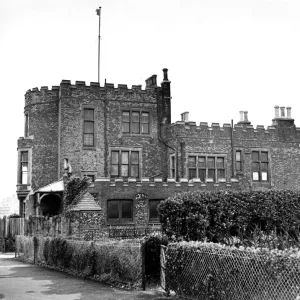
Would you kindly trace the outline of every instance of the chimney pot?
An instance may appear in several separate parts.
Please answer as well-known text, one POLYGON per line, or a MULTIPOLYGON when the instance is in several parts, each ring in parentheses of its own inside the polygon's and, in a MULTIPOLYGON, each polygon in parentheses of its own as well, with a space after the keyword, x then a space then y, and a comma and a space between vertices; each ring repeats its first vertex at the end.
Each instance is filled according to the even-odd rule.
POLYGON ((244 112, 242 111, 238 112, 240 113, 240 122, 243 122, 244 120, 244 112))
POLYGON ((286 109, 287 113, 287 118, 291 118, 291 107, 287 107, 286 109))
POLYGON ((275 107, 275 118, 279 118, 279 106, 275 106, 274 109, 275 107))
POLYGON ((248 122, 248 111, 244 111, 244 121, 247 122, 248 122))
POLYGON ((181 121, 185 122, 189 122, 189 112, 185 112, 181 114, 181 121))
POLYGON ((281 113, 281 117, 284 118, 285 116, 285 107, 280 107, 281 113))
POLYGON ((169 69, 165 68, 163 70, 164 75, 163 73, 164 77, 163 81, 168 81, 168 70, 169 69))

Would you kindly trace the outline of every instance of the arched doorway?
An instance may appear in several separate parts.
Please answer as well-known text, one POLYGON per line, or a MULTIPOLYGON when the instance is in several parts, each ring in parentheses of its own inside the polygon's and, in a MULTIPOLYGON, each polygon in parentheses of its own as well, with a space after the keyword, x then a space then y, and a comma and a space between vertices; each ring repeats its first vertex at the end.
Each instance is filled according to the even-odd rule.
POLYGON ((61 198, 59 195, 55 194, 46 194, 42 196, 40 200, 40 206, 41 212, 43 216, 49 216, 49 217, 60 214, 62 211, 62 203, 61 198))

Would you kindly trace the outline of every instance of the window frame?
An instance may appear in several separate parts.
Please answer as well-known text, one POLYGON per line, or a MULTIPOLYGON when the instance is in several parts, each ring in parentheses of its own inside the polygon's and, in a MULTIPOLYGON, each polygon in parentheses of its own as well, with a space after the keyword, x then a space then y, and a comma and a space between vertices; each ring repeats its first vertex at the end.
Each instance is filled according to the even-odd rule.
POLYGON ((140 180, 142 173, 142 152, 141 148, 137 148, 131 147, 133 148, 114 147, 110 147, 109 152, 109 162, 110 160, 109 167, 109 174, 110 178, 124 178, 122 179, 135 178, 136 180, 140 180), (122 176, 122 165, 127 165, 127 164, 122 164, 122 153, 124 152, 128 152, 128 171, 128 176, 122 176), (112 159, 113 155, 111 154, 114 152, 118 152, 118 163, 113 163, 112 159), (138 162, 137 164, 132 162, 133 158, 132 156, 132 152, 134 152, 138 153, 138 162), (132 177, 132 168, 133 166, 137 166, 137 168, 138 176, 132 177), (112 175, 112 167, 113 165, 117 165, 118 175, 112 175))
MULTIPOLYGON (((81 104, 81 108, 80 106, 81 112, 81 116, 82 126, 81 124, 82 132, 82 146, 83 150, 94 150, 96 149, 97 141, 97 106, 95 105, 85 104, 81 104), (93 110, 93 114, 94 118, 93 123, 94 124, 93 129, 93 146, 91 145, 85 145, 84 137, 85 133, 85 109, 90 110, 88 109, 93 110)), ((90 121, 92 120, 88 120, 86 121, 90 121)))
POLYGON ((106 218, 108 223, 129 223, 133 222, 134 218, 134 210, 133 199, 108 199, 107 202, 107 218, 106 218), (116 202, 118 205, 118 218, 109 218, 109 203, 113 203, 111 202, 116 202), (131 206, 131 218, 122 218, 122 212, 123 212, 122 208, 122 203, 126 203, 124 202, 130 202, 131 206))
POLYGON ((29 113, 27 110, 24 115, 25 115, 25 119, 24 130, 24 135, 25 139, 27 137, 29 137, 29 113))
POLYGON ((28 185, 29 183, 29 151, 25 151, 20 151, 20 184, 24 185, 28 185), (23 171, 23 164, 26 164, 27 166, 27 172, 23 171), (27 153, 27 160, 24 161, 23 158, 23 154, 27 153), (25 174, 26 173, 26 182, 27 183, 23 182, 23 174, 25 174))
POLYGON ((170 158, 170 178, 176 179, 176 158, 175 154, 173 154, 169 156, 170 158))
POLYGON ((187 177, 190 181, 191 180, 195 178, 200 179, 201 182, 212 182, 216 183, 220 182, 224 182, 226 181, 227 169, 227 154, 218 153, 214 154, 208 153, 187 153, 187 163, 186 167, 187 173, 187 177), (223 168, 221 168, 217 166, 218 158, 222 158, 223 160, 223 168), (213 158, 214 160, 214 167, 210 167, 208 163, 208 158, 213 158), (195 162, 194 166, 190 166, 190 159, 191 157, 195 157, 195 162), (220 169, 224 171, 224 177, 219 178, 218 174, 220 169), (205 176, 204 180, 200 176, 200 170, 205 170, 205 176), (190 177, 190 170, 194 170, 196 174, 195 173, 196 177, 190 177), (209 178, 208 175, 209 173, 213 173, 213 178, 209 178), (199 158, 203 159, 204 157, 204 161, 199 162, 199 158))
POLYGON ((252 182, 257 183, 269 183, 271 182, 270 169, 270 152, 268 149, 264 149, 252 148, 251 150, 251 178, 252 182), (267 180, 262 180, 262 173, 264 172, 262 169, 262 165, 263 163, 267 163, 267 172, 265 172, 267 175, 267 180), (258 180, 255 180, 253 176, 254 172, 253 162, 254 163, 258 163, 258 180), (262 161, 261 158, 261 153, 266 153, 267 155, 267 161, 262 161), (258 160, 253 160, 253 156, 252 154, 255 152, 259 153, 258 154, 258 160))
POLYGON ((164 200, 165 199, 149 199, 148 202, 148 218, 149 222, 153 223, 157 223, 159 222, 159 218, 158 216, 153 218, 153 216, 151 219, 151 213, 150 215, 151 209, 150 209, 151 207, 151 202, 158 201, 159 201, 156 207, 157 209, 157 207, 160 203, 160 202, 164 200))
POLYGON ((244 169, 244 150, 241 148, 235 148, 234 155, 234 170, 235 174, 238 174, 243 173, 244 169), (237 157, 237 152, 241 153, 240 154, 240 159, 238 162, 237 157), (237 163, 240 163, 240 170, 237 169, 237 163))
POLYGON ((151 116, 150 111, 149 111, 142 109, 137 109, 131 108, 133 109, 127 109, 125 108, 121 110, 121 131, 122 135, 131 135, 146 136, 151 134, 151 116), (139 114, 138 122, 133 120, 133 115, 137 113, 139 114), (143 122, 143 114, 148 114, 148 122, 143 122), (129 115, 129 121, 124 121, 124 113, 128 113, 129 115), (138 132, 133 132, 133 128, 134 128, 133 124, 138 124, 138 132), (123 124, 128 124, 129 129, 126 131, 123 130, 123 124), (148 132, 144 133, 143 131, 144 127, 147 123, 148 124, 147 129, 148 127, 148 132))

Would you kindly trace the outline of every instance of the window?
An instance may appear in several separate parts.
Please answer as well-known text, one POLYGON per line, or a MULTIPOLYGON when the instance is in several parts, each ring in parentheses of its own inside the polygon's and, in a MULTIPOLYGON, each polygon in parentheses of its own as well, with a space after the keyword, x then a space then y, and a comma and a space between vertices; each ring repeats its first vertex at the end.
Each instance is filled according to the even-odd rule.
POLYGON ((242 167, 241 154, 241 150, 237 150, 235 153, 235 157, 236 171, 240 172, 242 171, 242 167))
POLYGON ((29 133, 29 116, 28 111, 25 115, 25 127, 24 136, 27 137, 28 137, 29 133))
POLYGON ((149 199, 149 221, 158 221, 158 214, 157 207, 162 200, 160 198, 159 200, 155 199, 151 199, 150 201, 149 199))
POLYGON ((126 178, 130 177, 137 178, 139 177, 139 151, 123 150, 113 150, 111 153, 111 177, 122 177, 126 178))
POLYGON ((83 140, 83 144, 84 146, 93 147, 94 145, 94 109, 86 108, 84 110, 84 119, 83 140))
POLYGON ((133 201, 131 200, 108 200, 107 205, 107 217, 108 221, 116 221, 114 222, 121 221, 132 221, 133 219, 133 201))
POLYGON ((21 153, 21 173, 20 171, 21 177, 21 184, 28 184, 28 152, 26 151, 22 152, 21 153))
POLYGON ((221 179, 225 179, 225 157, 217 156, 198 156, 194 155, 196 156, 189 156, 188 159, 188 171, 189 179, 198 178, 203 182, 207 179, 212 181, 215 182, 221 179))
POLYGON ((170 161, 171 173, 171 178, 176 178, 176 166, 175 155, 174 155, 170 157, 170 161))
POLYGON ((149 134, 150 132, 150 117, 148 112, 132 111, 123 111, 122 114, 122 133, 135 134, 149 134))
POLYGON ((269 165, 268 158, 268 152, 264 151, 252 151, 252 177, 253 181, 268 181, 268 169, 269 165))

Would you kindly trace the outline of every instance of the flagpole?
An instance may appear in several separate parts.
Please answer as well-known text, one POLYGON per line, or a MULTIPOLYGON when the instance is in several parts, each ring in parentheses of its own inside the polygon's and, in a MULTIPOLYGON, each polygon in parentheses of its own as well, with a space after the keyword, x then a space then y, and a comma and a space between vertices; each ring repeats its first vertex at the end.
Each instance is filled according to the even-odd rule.
POLYGON ((100 8, 96 10, 97 14, 99 17, 99 27, 98 42, 98 81, 100 84, 100 34, 101 18, 101 7, 98 7, 100 8))

